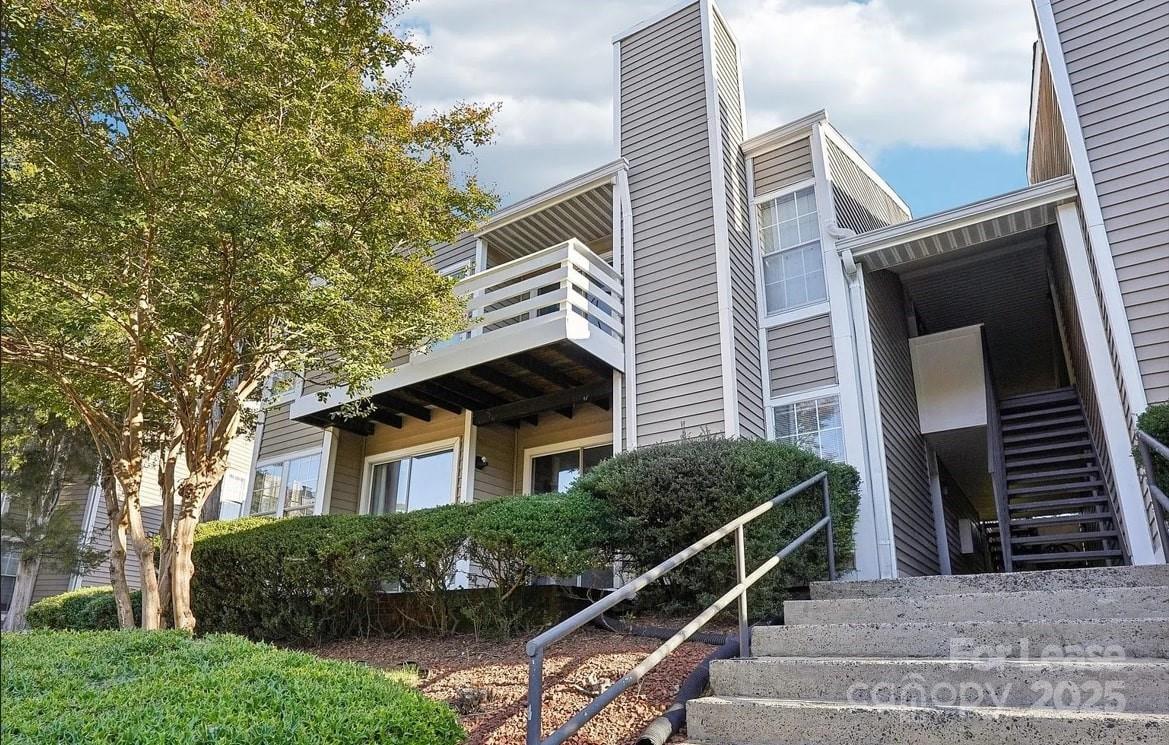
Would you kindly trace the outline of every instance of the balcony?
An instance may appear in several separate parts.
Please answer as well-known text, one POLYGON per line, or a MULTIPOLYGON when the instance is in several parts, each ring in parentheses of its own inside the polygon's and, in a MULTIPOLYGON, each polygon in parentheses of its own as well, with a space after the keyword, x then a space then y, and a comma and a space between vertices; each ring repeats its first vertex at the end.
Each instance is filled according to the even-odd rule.
POLYGON ((365 420, 343 419, 339 408, 352 398, 346 388, 339 387, 303 395, 291 405, 291 418, 321 426, 335 426, 364 434, 372 432, 374 422, 399 428, 407 415, 429 421, 429 410, 439 408, 458 413, 470 409, 475 425, 532 421, 545 411, 570 411, 575 404, 587 402, 608 406, 613 392, 613 371, 624 371, 623 281, 621 275, 576 238, 471 275, 457 284, 454 291, 467 299, 468 314, 466 328, 427 350, 403 355, 399 365, 371 385, 372 413, 365 420))

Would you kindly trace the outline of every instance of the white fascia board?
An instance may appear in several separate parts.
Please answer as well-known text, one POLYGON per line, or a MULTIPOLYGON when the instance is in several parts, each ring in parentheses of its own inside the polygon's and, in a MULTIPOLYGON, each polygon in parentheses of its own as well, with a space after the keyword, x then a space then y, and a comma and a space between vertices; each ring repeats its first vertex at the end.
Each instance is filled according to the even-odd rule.
POLYGON ((611 183, 616 173, 629 168, 628 161, 623 158, 618 158, 610 162, 560 183, 501 209, 494 213, 483 223, 475 234, 480 237, 484 236, 497 229, 588 191, 611 183))
POLYGON ((839 252, 850 251, 855 259, 895 246, 1047 204, 1055 204, 1075 198, 1077 194, 1076 184, 1072 176, 1063 176, 1027 187, 953 209, 890 226, 837 241, 836 246, 839 252))
POLYGON ((867 161, 846 138, 830 123, 824 120, 822 127, 825 136, 849 156, 860 169, 908 215, 912 218, 912 211, 909 206, 900 196, 867 161))
POLYGON ((676 4, 638 22, 613 36, 611 41, 616 44, 629 37, 701 1, 699 0, 683 0, 684 1, 676 4))
POLYGON ((748 156, 756 155, 765 150, 771 149, 795 140, 808 136, 813 125, 827 121, 827 112, 822 109, 748 139, 742 143, 741 148, 744 154, 748 156))
POLYGON ((1030 183, 1034 156, 1033 149, 1035 141, 1039 102, 1039 95, 1043 61, 1043 51, 1041 42, 1036 41, 1033 46, 1033 55, 1030 98, 1026 151, 1026 174, 1030 183))

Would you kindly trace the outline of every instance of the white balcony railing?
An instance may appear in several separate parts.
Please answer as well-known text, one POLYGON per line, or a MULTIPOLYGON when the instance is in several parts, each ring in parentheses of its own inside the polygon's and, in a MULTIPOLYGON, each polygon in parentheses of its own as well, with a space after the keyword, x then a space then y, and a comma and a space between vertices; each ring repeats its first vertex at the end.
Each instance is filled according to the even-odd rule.
MULTIPOLYGON (((454 336, 397 362, 394 370, 372 384, 370 394, 382 393, 547 345, 570 341, 618 371, 624 371, 624 289, 621 275, 576 238, 467 277, 456 284, 455 292, 468 299, 467 325, 454 336)), ((292 405, 293 418, 328 409, 351 399, 346 388, 335 388, 298 398, 292 405)))
POLYGON ((451 341, 489 334, 529 321, 562 319, 570 325, 586 323, 620 343, 623 338, 623 285, 621 275, 576 238, 475 274, 459 282, 455 288, 455 293, 468 297, 468 326, 451 341))

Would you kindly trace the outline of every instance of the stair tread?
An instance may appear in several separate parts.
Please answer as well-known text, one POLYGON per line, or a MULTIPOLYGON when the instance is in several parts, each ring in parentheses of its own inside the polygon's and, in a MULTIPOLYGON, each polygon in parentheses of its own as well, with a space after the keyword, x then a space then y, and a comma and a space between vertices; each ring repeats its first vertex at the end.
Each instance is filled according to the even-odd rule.
POLYGON ((1088 452, 1080 452, 1078 453, 1069 453, 1038 458, 1018 459, 1014 460, 1008 459, 1006 466, 1007 470, 1015 468, 1029 467, 1039 465, 1048 465, 1057 463, 1078 462, 1090 461, 1094 463, 1095 459, 1094 453, 1088 452))
POLYGON ((1070 543, 1105 540, 1110 539, 1116 539, 1120 536, 1116 530, 1108 530, 1104 531, 1052 534, 1033 536, 1012 536, 1012 545, 1019 544, 1025 545, 1051 543, 1070 543))
POLYGON ((1003 432, 1010 432, 1048 426, 1057 426, 1065 424, 1078 423, 1084 423, 1084 417, 1078 416, 1047 417, 1037 418, 1032 421, 1016 422, 1003 425, 1003 432))
POLYGON ((1103 495, 1088 497, 1081 497, 1058 500, 1047 500, 1028 502, 1017 502, 1009 505, 1009 509, 1013 512, 1020 511, 1033 511, 1041 509, 1057 509, 1105 503, 1109 501, 1108 497, 1103 495))
POLYGON ((1028 471, 1015 474, 1010 474, 1008 465, 1008 471, 1007 478, 1008 482, 1018 481, 1043 480, 1047 480, 1064 476, 1068 476, 1080 474, 1099 474, 1099 466, 1093 465, 1074 468, 1054 469, 1039 471, 1028 471))
POLYGON ((1063 491, 1070 492, 1078 492, 1103 486, 1103 481, 1096 479, 1085 481, 1074 481, 1030 486, 1008 487, 1008 496, 1035 494, 1044 494, 1063 491))
POLYGON ((1044 408, 1038 408, 1030 410, 1008 414, 1004 414, 1000 415, 1000 419, 1004 421, 1015 421, 1020 420, 1053 414, 1061 414, 1074 411, 1081 411, 1081 407, 1077 404, 1058 405, 1044 408))
MULTIPOLYGON (((1067 515, 1047 516, 1027 518, 1017 518, 1010 520, 1011 528, 1063 524, 1098 522, 1115 519, 1113 513, 1110 511, 1098 513, 1082 513, 1078 515, 1067 515)), ((997 525, 992 525, 992 529, 997 529, 997 525)))
MULTIPOLYGON (((1005 447, 1003 452, 1008 458, 1013 455, 1037 452, 1048 452, 1056 450, 1075 448, 1086 448, 1091 445, 1091 441, 1087 439, 1080 440, 1045 444, 1041 445, 1005 447)), ((1084 453, 1081 457, 1094 457, 1088 453, 1084 453)))
POLYGON ((1022 434, 1007 435, 1003 437, 1003 443, 1024 442, 1038 440, 1077 436, 1088 433, 1086 425, 1079 426, 1022 434))
POLYGON ((1095 559, 1118 558, 1123 557, 1123 552, 1118 549, 1100 549, 1102 550, 1059 552, 1038 554, 1015 553, 1013 557, 1014 561, 1020 563, 1044 563, 1066 561, 1076 561, 1086 559, 1095 559))

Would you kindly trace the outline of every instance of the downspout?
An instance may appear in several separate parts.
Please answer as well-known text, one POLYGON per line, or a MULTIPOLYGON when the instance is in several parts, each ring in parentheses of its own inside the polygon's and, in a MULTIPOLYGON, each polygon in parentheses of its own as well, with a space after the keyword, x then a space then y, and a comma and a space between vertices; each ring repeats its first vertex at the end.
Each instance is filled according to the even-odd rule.
POLYGON ((860 269, 849 249, 842 249, 840 253, 848 294, 849 316, 853 349, 859 370, 859 384, 861 401, 860 412, 865 438, 864 454, 866 471, 871 479, 874 511, 874 530, 878 548, 878 567, 881 578, 892 578, 896 576, 888 487, 884 472, 877 467, 884 462, 881 452, 879 422, 870 410, 870 404, 874 407, 873 411, 879 411, 877 395, 873 385, 875 374, 871 355, 861 348, 862 330, 867 334, 867 327, 859 314, 866 312, 867 308, 860 276, 860 269))

